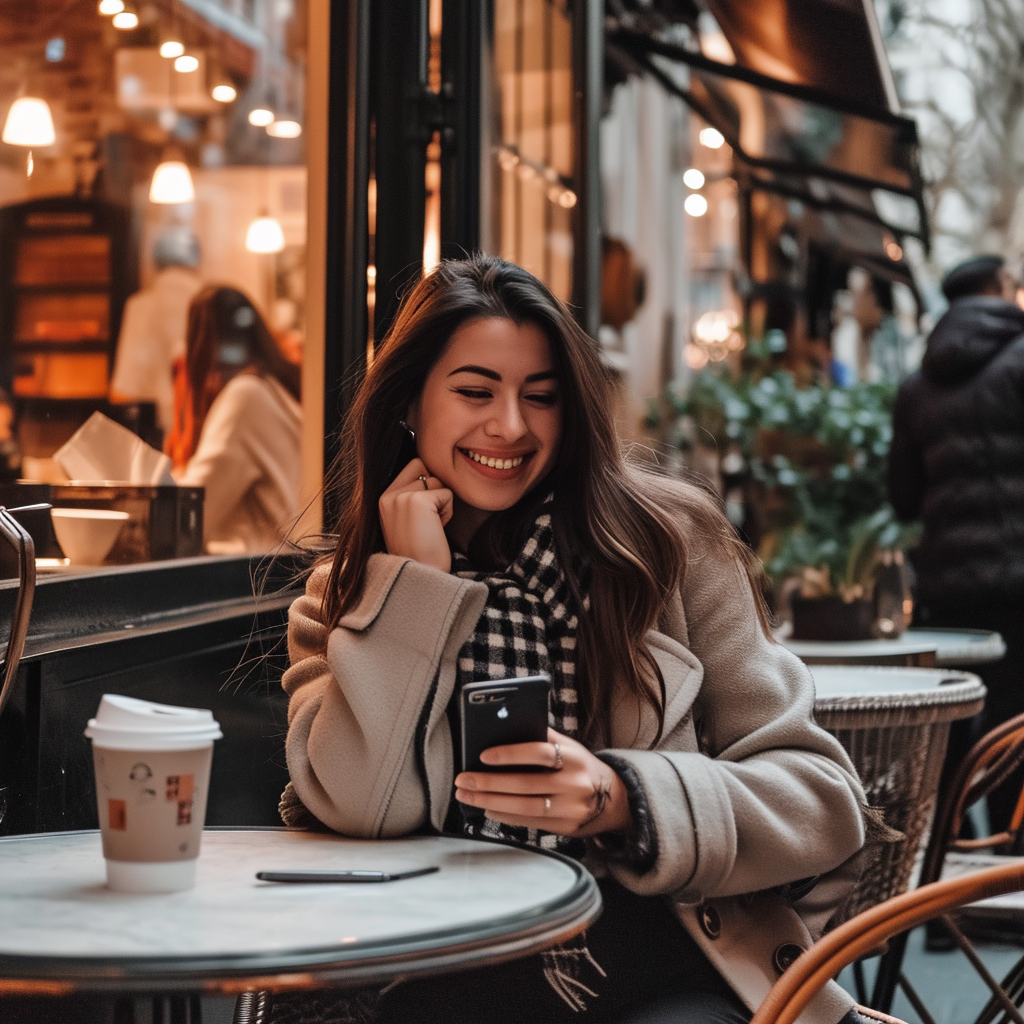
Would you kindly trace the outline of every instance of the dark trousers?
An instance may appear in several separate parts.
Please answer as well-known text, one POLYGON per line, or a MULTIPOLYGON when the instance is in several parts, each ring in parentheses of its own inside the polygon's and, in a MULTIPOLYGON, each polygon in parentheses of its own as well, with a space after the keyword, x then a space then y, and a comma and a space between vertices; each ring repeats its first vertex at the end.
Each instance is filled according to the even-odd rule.
POLYGON ((634 896, 611 880, 601 880, 604 912, 586 934, 586 945, 599 970, 586 960, 573 972, 592 994, 579 990, 587 1009, 581 1013, 569 1007, 546 980, 541 956, 429 979, 408 981, 386 992, 378 1006, 378 1024, 525 1024, 529 1022, 590 1024, 747 1024, 751 1015, 699 949, 663 899, 634 896))
MULTIPOLYGON (((981 677, 988 691, 983 711, 974 718, 953 723, 940 786, 940 799, 948 790, 957 769, 974 743, 993 728, 1024 711, 1024 602, 974 602, 962 601, 931 602, 919 608, 914 623, 923 627, 953 627, 991 630, 1001 634, 1006 644, 1006 655, 1000 661, 967 668, 981 677)), ((1004 829, 1008 824, 1024 782, 1024 769, 1020 769, 990 795, 987 801, 990 825, 993 833, 1004 829)))

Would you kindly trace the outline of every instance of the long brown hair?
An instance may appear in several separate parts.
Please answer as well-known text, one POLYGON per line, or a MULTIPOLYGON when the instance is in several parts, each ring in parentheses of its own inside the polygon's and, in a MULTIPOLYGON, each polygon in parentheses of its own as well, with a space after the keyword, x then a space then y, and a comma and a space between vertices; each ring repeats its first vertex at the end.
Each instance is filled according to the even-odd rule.
POLYGON ((226 382, 216 366, 222 354, 226 350, 233 353, 241 372, 252 373, 276 379, 296 400, 300 400, 300 368, 285 359, 255 304, 240 290, 229 286, 209 285, 199 291, 189 307, 185 361, 175 381, 175 401, 174 420, 164 446, 176 468, 183 467, 195 451, 209 409, 226 382))
MULTIPOLYGON (((580 681, 581 733, 588 742, 607 740, 614 688, 620 680, 658 715, 659 731, 664 721, 663 679, 643 639, 683 576, 689 547, 703 544, 736 551, 754 584, 760 564, 742 546, 713 498, 699 488, 657 477, 624 461, 610 409, 608 377, 595 344, 548 289, 527 271, 496 257, 477 255, 465 260, 444 262, 409 291, 348 413, 331 482, 345 495, 337 526, 338 540, 323 606, 324 622, 332 629, 360 597, 369 555, 385 550, 377 501, 396 473, 415 453, 400 422, 456 330, 471 319, 498 318, 535 325, 546 334, 556 363, 563 414, 562 436, 552 471, 513 507, 490 516, 476 534, 467 553, 479 568, 503 567, 515 558, 548 494, 554 494, 552 520, 558 557, 580 604, 579 581, 568 568, 583 563, 590 570, 589 609, 580 619, 577 677, 580 681)), ((767 632, 767 613, 759 603, 760 622, 767 632)))

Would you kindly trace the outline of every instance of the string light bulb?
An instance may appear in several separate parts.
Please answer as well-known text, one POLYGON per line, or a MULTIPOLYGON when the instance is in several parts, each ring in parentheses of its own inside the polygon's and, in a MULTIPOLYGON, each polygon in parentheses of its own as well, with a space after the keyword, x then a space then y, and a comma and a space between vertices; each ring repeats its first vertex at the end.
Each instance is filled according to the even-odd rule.
POLYGON ((199 67, 199 60, 195 55, 189 54, 184 54, 175 58, 173 67, 175 71, 183 74, 197 71, 199 67))
POLYGON ((271 254, 283 251, 285 244, 283 231, 279 221, 269 215, 267 211, 263 210, 258 217, 251 222, 246 233, 245 247, 249 252, 261 254, 271 254))
POLYGON ((683 206, 686 213, 693 217, 700 217, 706 215, 708 208, 708 203, 704 196, 697 193, 691 193, 685 200, 683 206))
POLYGON ((134 30, 138 26, 139 20, 137 14, 131 11, 123 10, 113 16, 112 23, 115 28, 124 31, 134 30))
POLYGON ((262 107, 257 107, 250 112, 248 116, 249 123, 257 127, 265 127, 273 123, 275 119, 275 115, 270 109, 262 107))
POLYGON ((101 15, 110 16, 116 15, 124 11, 125 7, 123 0, 100 0, 98 10, 101 15))
POLYGON ((169 59, 177 58, 183 55, 185 51, 184 43, 173 39, 164 42, 160 45, 159 52, 160 56, 169 59))
POLYGON ((703 187, 705 183, 705 176, 699 169, 691 167, 684 172, 683 177, 683 182, 689 189, 697 190, 703 187))
POLYGON ((722 147, 725 141, 723 134, 713 127, 704 127, 699 134, 699 140, 702 145, 710 149, 718 149, 722 147))
POLYGON ((216 101, 222 103, 229 103, 234 101, 237 97, 237 90, 232 86, 228 84, 219 84, 214 86, 211 92, 212 98, 216 101))

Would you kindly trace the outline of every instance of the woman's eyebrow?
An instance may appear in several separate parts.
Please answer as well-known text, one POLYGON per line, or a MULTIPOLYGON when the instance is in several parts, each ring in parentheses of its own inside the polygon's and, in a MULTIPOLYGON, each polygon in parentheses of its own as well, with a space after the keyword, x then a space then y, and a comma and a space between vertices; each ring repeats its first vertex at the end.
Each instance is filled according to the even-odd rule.
MULTIPOLYGON (((498 382, 502 382, 502 377, 498 372, 484 367, 473 365, 465 365, 451 371, 448 375, 449 377, 464 372, 477 374, 498 382)), ((528 383, 557 378, 557 371, 549 370, 528 375, 523 379, 528 383)))

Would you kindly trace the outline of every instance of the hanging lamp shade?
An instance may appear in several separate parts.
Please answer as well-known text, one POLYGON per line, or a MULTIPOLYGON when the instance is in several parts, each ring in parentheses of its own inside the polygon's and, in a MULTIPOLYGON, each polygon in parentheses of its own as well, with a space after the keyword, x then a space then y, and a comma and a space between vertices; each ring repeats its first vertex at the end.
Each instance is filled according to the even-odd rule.
POLYGON ((51 112, 46 100, 36 97, 22 96, 15 100, 7 115, 1 136, 4 143, 28 147, 45 147, 53 144, 56 138, 51 112))
POLYGON ((159 204, 179 204, 192 202, 195 198, 194 184, 188 167, 182 160, 163 160, 155 170, 151 184, 149 196, 151 202, 159 204))
POLYGON ((275 120, 275 121, 265 127, 267 134, 275 138, 288 139, 298 138, 302 132, 302 128, 299 122, 292 119, 275 120))
POLYGON ((283 250, 285 243, 282 227, 278 221, 263 211, 260 216, 253 220, 247 230, 245 246, 247 250, 254 253, 275 253, 283 250))

